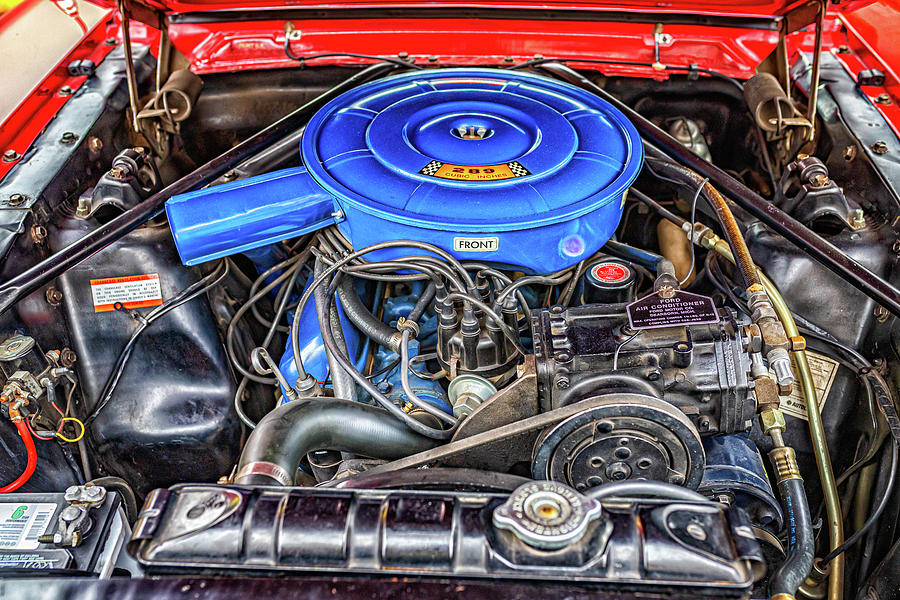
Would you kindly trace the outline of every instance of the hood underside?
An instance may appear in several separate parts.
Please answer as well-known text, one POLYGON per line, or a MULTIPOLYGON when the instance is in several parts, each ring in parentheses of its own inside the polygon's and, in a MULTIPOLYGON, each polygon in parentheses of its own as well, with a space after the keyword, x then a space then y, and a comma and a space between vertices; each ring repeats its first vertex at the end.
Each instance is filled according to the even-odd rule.
MULTIPOLYGON (((446 2, 396 1, 385 3, 355 0, 345 0, 325 2, 295 0, 282 3, 274 3, 270 0, 139 0, 127 2, 126 6, 149 8, 156 12, 171 14, 206 11, 226 10, 293 9, 311 9, 328 10, 377 8, 382 9, 396 8, 414 10, 458 8, 526 9, 540 11, 578 10, 617 13, 690 14, 727 17, 746 16, 760 17, 781 15, 800 5, 805 4, 808 0, 746 0, 738 2, 723 3, 717 0, 672 0, 665 2, 650 0, 630 0, 626 2, 605 2, 574 0, 562 2, 530 2, 524 1, 502 2, 446 2)), ((114 0, 92 0, 98 4, 110 7, 117 6, 114 0)))

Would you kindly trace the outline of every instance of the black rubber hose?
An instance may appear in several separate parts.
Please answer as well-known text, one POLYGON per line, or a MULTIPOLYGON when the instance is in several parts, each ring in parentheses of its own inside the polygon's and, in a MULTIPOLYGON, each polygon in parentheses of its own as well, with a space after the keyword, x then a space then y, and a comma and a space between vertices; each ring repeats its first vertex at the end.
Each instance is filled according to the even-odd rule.
POLYGON ((789 557, 775 572, 770 580, 770 595, 787 594, 795 596, 799 587, 809 574, 813 566, 815 547, 810 511, 802 479, 790 478, 778 483, 778 488, 782 501, 789 541, 789 557))
POLYGON ((353 453, 372 458, 391 460, 401 458, 435 447, 439 442, 416 433, 395 417, 382 409, 369 405, 336 398, 315 398, 291 402, 278 407, 263 418, 249 436, 240 458, 235 483, 245 485, 290 485, 303 457, 311 451, 327 449, 353 453))
MULTIPOLYGON (((334 349, 326 347, 326 356, 331 375, 332 385, 335 395, 353 401, 357 401, 357 386, 348 373, 338 364, 334 354, 338 351, 350 361, 346 341, 342 329, 340 321, 332 304, 325 302, 328 294, 324 286, 317 286, 314 290, 314 300, 320 332, 330 331, 337 342, 334 349)), ((314 265, 314 276, 318 277, 326 268, 325 264, 317 258, 314 265)))
POLYGON ((421 318, 435 294, 436 289, 434 283, 431 281, 427 287, 420 296, 417 302, 407 317, 408 320, 416 322, 421 318))
POLYGON ((124 479, 118 477, 108 476, 94 479, 89 482, 90 484, 103 487, 116 492, 122 497, 123 508, 129 523, 135 523, 138 513, 138 507, 135 494, 130 486, 124 479))
POLYGON ((400 332, 394 328, 376 318, 363 303, 356 291, 354 282, 352 277, 344 277, 337 288, 337 294, 345 314, 350 321, 362 334, 394 352, 399 353, 400 332))

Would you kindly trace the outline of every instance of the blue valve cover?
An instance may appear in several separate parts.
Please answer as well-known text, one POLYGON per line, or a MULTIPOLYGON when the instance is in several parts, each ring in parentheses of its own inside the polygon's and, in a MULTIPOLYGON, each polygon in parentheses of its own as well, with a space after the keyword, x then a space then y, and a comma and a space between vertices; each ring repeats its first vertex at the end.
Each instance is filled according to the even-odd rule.
MULTIPOLYGON (((594 254, 612 235, 620 219, 624 194, 642 167, 643 151, 639 135, 625 116, 600 98, 574 86, 545 77, 499 69, 441 69, 407 73, 371 82, 341 95, 322 108, 309 122, 300 144, 304 168, 289 169, 176 196, 167 203, 168 217, 184 263, 192 264, 288 238, 336 222, 356 249, 387 240, 410 239, 436 244, 462 259, 486 261, 542 273, 563 269, 594 254)), ((403 249, 382 251, 369 256, 373 261, 422 252, 403 249)))

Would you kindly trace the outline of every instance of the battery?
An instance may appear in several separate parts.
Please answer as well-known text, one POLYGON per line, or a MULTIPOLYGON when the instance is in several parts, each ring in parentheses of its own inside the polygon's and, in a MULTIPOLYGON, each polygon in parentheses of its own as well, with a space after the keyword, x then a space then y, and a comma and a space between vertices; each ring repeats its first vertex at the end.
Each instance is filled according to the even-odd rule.
POLYGON ((18 576, 33 577, 38 571, 88 575, 104 578, 111 575, 125 542, 130 535, 130 528, 122 510, 120 497, 115 492, 108 492, 102 504, 89 510, 89 522, 79 543, 75 547, 58 545, 49 540, 57 530, 60 513, 71 505, 61 493, 11 493, 0 496, 0 578, 18 576))

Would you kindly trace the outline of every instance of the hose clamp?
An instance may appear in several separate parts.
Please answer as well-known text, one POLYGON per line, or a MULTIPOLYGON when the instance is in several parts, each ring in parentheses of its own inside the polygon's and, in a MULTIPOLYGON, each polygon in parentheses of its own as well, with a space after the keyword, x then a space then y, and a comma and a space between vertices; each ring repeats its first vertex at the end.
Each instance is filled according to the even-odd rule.
POLYGON ((242 478, 254 475, 262 475, 272 479, 282 486, 288 486, 292 484, 293 479, 287 471, 282 467, 276 464, 265 461, 258 461, 246 464, 238 471, 235 477, 235 482, 239 483, 242 478))
POLYGON ((399 317, 396 327, 401 333, 405 330, 409 330, 411 333, 411 335, 414 339, 418 336, 420 329, 418 324, 414 321, 407 319, 404 317, 399 317))

